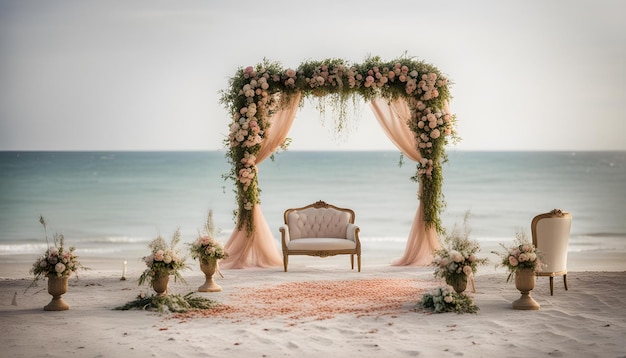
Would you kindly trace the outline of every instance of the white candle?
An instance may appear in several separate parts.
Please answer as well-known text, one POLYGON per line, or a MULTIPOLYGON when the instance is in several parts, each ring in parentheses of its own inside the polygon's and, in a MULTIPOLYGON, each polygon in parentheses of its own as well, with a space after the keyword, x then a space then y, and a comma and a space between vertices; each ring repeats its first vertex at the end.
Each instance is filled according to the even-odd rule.
POLYGON ((122 278, 125 278, 126 275, 127 261, 124 261, 123 264, 122 278))

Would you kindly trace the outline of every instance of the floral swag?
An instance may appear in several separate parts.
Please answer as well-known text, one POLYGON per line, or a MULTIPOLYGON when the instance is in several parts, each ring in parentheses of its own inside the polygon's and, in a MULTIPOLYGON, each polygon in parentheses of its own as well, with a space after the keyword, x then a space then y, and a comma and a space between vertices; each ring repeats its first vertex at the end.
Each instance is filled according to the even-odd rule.
MULTIPOLYGON (((383 62, 377 57, 371 57, 362 64, 349 64, 340 59, 304 62, 296 69, 284 69, 278 64, 265 61, 253 67, 240 68, 230 80, 228 90, 222 91, 221 102, 229 111, 233 119, 225 144, 229 149, 226 155, 231 165, 231 171, 224 176, 236 182, 238 207, 236 213, 238 230, 245 230, 250 237, 255 229, 252 211, 256 204, 260 204, 257 169, 259 154, 272 124, 271 117, 282 110, 302 106, 304 98, 330 99, 336 118, 336 129, 340 132, 346 125, 348 102, 361 98, 367 102, 383 99, 390 107, 394 101, 405 106, 410 114, 405 122, 413 136, 412 142, 418 154, 416 173, 411 179, 420 184, 419 197, 423 205, 423 220, 428 227, 434 227, 437 232, 444 232, 439 216, 445 205, 442 192, 442 165, 446 160, 445 145, 458 140, 455 129, 456 117, 450 111, 448 105, 451 98, 448 79, 435 67, 424 62, 404 57, 388 62, 383 62)), ((275 145, 271 150, 285 148, 289 140, 283 136, 283 142, 275 145)))

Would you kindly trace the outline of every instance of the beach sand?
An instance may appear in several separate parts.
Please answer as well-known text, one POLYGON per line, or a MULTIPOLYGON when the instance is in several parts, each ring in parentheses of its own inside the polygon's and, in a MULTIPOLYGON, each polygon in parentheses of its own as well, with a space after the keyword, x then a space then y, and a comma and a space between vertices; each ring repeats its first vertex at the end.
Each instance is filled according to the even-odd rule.
MULTIPOLYGON (((548 277, 539 277, 531 296, 542 306, 538 311, 513 310, 510 304, 521 295, 512 282, 506 283, 508 272, 491 264, 481 267, 475 278, 476 293, 468 291, 480 309, 478 314, 432 314, 415 308, 425 290, 441 285, 432 277, 433 267, 398 267, 390 265, 389 252, 364 252, 362 273, 350 269, 348 256, 322 258, 297 256, 290 259, 289 272, 283 272, 282 267, 263 269, 223 270, 224 278, 215 277, 223 292, 197 294, 217 301, 229 308, 186 315, 178 315, 137 310, 122 311, 113 309, 135 299, 140 293, 153 294, 149 286, 138 286, 137 280, 144 267, 139 261, 129 261, 125 280, 120 280, 123 261, 81 257, 81 261, 93 270, 79 272, 79 279, 71 277, 68 292, 62 297, 71 307, 69 311, 47 312, 42 309, 50 300, 45 279, 25 292, 32 280, 28 272, 31 262, 0 264, 0 316, 2 331, 0 342, 3 357, 319 357, 446 357, 450 356, 481 357, 626 357, 626 284, 623 255, 571 253, 569 258, 568 291, 564 290, 562 277, 555 278, 555 295, 550 297, 548 277)), ((170 282, 170 294, 187 294, 205 282, 197 263, 189 260, 192 270, 182 272, 188 284, 170 282)))

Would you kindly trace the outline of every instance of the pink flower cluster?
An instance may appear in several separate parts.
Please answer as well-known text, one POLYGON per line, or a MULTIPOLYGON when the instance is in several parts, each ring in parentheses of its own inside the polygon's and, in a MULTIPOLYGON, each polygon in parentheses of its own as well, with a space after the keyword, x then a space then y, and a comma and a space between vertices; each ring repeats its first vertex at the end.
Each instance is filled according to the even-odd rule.
POLYGON ((248 152, 244 152, 244 156, 241 160, 243 167, 239 170, 238 175, 238 179, 244 186, 244 190, 247 190, 251 184, 253 179, 256 175, 257 168, 256 167, 256 157, 248 152))
POLYGON ((342 78, 346 70, 346 66, 342 65, 330 68, 326 65, 322 65, 314 71, 314 73, 309 77, 305 78, 305 82, 312 88, 327 86, 335 87, 343 84, 342 78))
POLYGON ((77 257, 73 253, 74 249, 72 248, 68 251, 64 251, 63 248, 51 247, 36 261, 31 271, 36 274, 42 274, 46 276, 53 275, 60 277, 69 276, 71 273, 76 271, 78 267, 77 257))
POLYGON ((158 262, 162 262, 166 264, 177 263, 181 262, 181 259, 174 250, 169 249, 165 250, 160 249, 155 251, 155 252, 148 256, 144 257, 144 261, 149 268, 153 263, 158 262))
POLYGON ((239 95, 245 98, 246 104, 239 108, 230 127, 229 138, 231 146, 253 147, 261 143, 263 139, 263 131, 259 125, 259 118, 264 118, 267 114, 269 107, 268 105, 272 102, 271 97, 268 91, 270 87, 269 81, 271 76, 265 69, 261 69, 258 74, 252 66, 248 66, 243 72, 243 77, 249 81, 239 91, 239 95))
MULTIPOLYGON (((359 73, 358 69, 354 66, 350 67, 343 65, 338 65, 334 67, 330 67, 326 65, 322 65, 315 69, 312 75, 303 79, 310 88, 326 86, 341 86, 345 84, 350 88, 360 87, 371 88, 382 87, 386 85, 397 81, 405 83, 405 92, 409 95, 413 95, 417 94, 421 100, 428 100, 433 99, 439 96, 438 88, 447 85, 447 79, 444 78, 438 79, 437 74, 431 73, 423 74, 420 78, 417 70, 410 70, 407 66, 396 62, 392 68, 375 66, 363 73, 359 73)), ((285 86, 292 88, 296 86, 297 75, 304 76, 301 72, 299 73, 292 69, 288 69, 282 77, 282 81, 285 86)))
POLYGON ((284 85, 289 88, 293 88, 295 87, 296 79, 296 71, 292 69, 289 69, 285 71, 285 77, 283 80, 284 85))
POLYGON ((469 254, 463 253, 456 250, 450 250, 444 253, 441 252, 434 257, 433 264, 439 268, 442 272, 448 272, 454 274, 459 274, 463 273, 466 275, 470 275, 473 271, 472 266, 477 259, 473 253, 469 254))
POLYGON ((518 267, 521 268, 532 268, 534 269, 538 260, 535 250, 534 246, 530 244, 523 244, 516 247, 513 247, 509 249, 507 260, 509 266, 513 269, 518 267))
POLYGON ((198 258, 206 262, 209 259, 221 259, 229 256, 224 252, 223 245, 208 235, 203 235, 205 236, 198 237, 191 246, 190 250, 192 258, 198 258))

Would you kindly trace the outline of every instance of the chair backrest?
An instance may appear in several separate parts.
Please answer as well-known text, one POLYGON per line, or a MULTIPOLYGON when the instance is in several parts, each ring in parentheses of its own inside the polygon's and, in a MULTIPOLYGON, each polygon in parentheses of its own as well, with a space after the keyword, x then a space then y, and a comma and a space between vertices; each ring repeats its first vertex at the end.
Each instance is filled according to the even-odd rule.
POLYGON ((285 222, 289 227, 290 240, 296 240, 302 238, 316 238, 320 237, 331 238, 346 238, 347 229, 348 223, 354 223, 354 213, 351 209, 339 208, 321 201, 315 203, 301 208, 289 209, 285 211, 285 222))
POLYGON ((547 273, 562 274, 567 272, 567 253, 570 234, 572 216, 568 213, 555 209, 548 213, 541 214, 534 217, 531 223, 532 240, 539 253, 543 267, 537 272, 542 273, 547 273))

